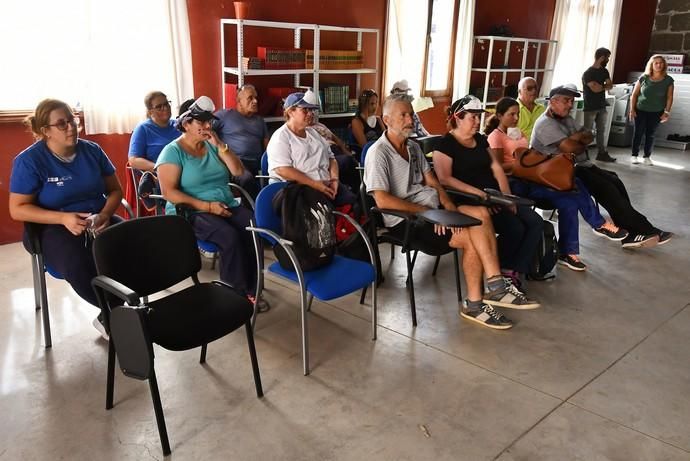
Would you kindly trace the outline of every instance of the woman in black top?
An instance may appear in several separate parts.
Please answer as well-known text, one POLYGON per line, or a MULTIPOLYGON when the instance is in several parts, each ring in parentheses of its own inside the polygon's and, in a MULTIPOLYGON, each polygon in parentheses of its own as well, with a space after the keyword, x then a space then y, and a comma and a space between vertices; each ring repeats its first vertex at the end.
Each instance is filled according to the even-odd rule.
POLYGON ((367 142, 376 140, 382 135, 385 128, 382 120, 376 113, 378 105, 378 95, 374 90, 370 89, 362 92, 358 101, 358 109, 356 115, 353 119, 351 125, 353 136, 361 149, 367 142))
MULTIPOLYGON (((505 194, 511 193, 509 184, 500 162, 492 156, 486 136, 478 133, 481 115, 484 111, 479 100, 470 95, 455 102, 448 110, 448 125, 449 131, 437 144, 433 154, 434 168, 441 183, 446 187, 478 196, 485 200, 489 195, 483 190, 488 188, 499 190, 505 194)), ((498 252, 503 274, 518 282, 521 276, 529 272, 529 266, 535 254, 543 229, 543 219, 528 206, 497 207, 487 208, 483 206, 471 205, 469 201, 459 199, 459 211, 485 220, 490 217, 497 233, 498 252)))

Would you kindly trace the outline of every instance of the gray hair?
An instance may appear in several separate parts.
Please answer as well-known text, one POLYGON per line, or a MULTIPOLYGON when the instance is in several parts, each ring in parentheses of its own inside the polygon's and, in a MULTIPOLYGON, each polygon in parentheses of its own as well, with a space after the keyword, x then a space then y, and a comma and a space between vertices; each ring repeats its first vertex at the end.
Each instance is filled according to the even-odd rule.
POLYGON ((244 91, 250 89, 255 91, 256 92, 257 92, 256 87, 252 84, 245 84, 243 85, 237 89, 237 93, 238 95, 244 91))
POLYGON ((411 101, 409 96, 405 93, 395 93, 397 94, 392 94, 386 97, 384 101, 382 111, 383 115, 390 115, 393 105, 400 102, 405 103, 411 105, 411 101))
POLYGON ((518 83, 518 89, 520 90, 524 89, 525 84, 530 80, 535 82, 535 84, 538 84, 535 78, 527 76, 528 77, 523 77, 518 83))

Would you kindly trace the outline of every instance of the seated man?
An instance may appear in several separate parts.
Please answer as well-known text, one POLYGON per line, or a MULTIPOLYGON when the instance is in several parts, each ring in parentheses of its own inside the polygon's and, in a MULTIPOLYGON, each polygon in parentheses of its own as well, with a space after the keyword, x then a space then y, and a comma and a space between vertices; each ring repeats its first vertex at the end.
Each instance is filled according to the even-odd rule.
POLYGON ((577 125, 574 119, 569 115, 575 96, 579 98, 580 94, 572 83, 554 88, 550 91, 548 109, 536 122, 531 139, 531 146, 538 151, 549 154, 564 152, 577 153, 575 174, 584 184, 591 194, 609 213, 615 224, 625 229, 630 233, 622 239, 622 248, 635 248, 667 243, 674 234, 655 228, 646 217, 633 208, 625 186, 614 172, 597 167, 587 157, 587 147, 593 140, 592 133, 577 125))
POLYGON ((244 165, 245 171, 241 177, 234 177, 230 180, 246 189, 253 198, 258 194, 259 187, 255 178, 260 168, 261 157, 268 143, 268 132, 266 124, 263 118, 257 114, 258 110, 258 103, 257 92, 254 86, 247 84, 240 88, 237 94, 237 109, 223 109, 215 113, 219 120, 215 121, 213 127, 222 141, 227 144, 230 148, 240 159, 244 165))
POLYGON ((347 204, 355 204, 357 197, 346 185, 340 185, 338 164, 325 139, 313 128, 308 125, 313 117, 312 112, 319 109, 318 101, 314 92, 308 91, 306 93, 300 92, 290 94, 285 100, 284 111, 286 123, 276 130, 269 141, 267 148, 269 175, 307 185, 323 193, 333 201, 335 206, 339 206, 347 204))
MULTIPOLYGON (((408 97, 410 104, 414 99, 414 98, 409 87, 408 81, 403 79, 403 80, 394 83, 392 88, 390 92, 391 95, 397 94, 401 94, 408 97)), ((424 127, 417 113, 413 111, 413 121, 414 125, 413 132, 413 136, 418 137, 423 137, 431 135, 424 127)))
POLYGON ((518 84, 518 94, 519 112, 518 127, 528 140, 531 138, 533 128, 536 121, 546 110, 544 106, 536 103, 538 93, 538 85, 535 79, 531 77, 523 77, 518 84))
MULTIPOLYGON (((368 193, 372 195, 379 208, 397 210, 413 213, 442 206, 448 210, 456 211, 455 205, 441 186, 423 156, 417 144, 408 139, 413 129, 412 107, 406 95, 391 95, 386 98, 383 108, 383 117, 388 129, 371 147, 365 160, 364 177, 368 193)), ((417 247, 426 253, 437 254, 449 246, 463 249, 462 262, 469 296, 459 313, 462 317, 493 329, 507 329, 512 327, 512 321, 494 309, 491 305, 521 309, 539 308, 539 303, 529 299, 513 285, 501 276, 494 231, 487 213, 482 225, 450 231, 418 221, 413 225, 411 237, 417 247), (488 275, 488 292, 483 291, 483 271, 488 275)), ((384 214, 384 223, 391 233, 402 236, 406 230, 402 218, 384 214)))

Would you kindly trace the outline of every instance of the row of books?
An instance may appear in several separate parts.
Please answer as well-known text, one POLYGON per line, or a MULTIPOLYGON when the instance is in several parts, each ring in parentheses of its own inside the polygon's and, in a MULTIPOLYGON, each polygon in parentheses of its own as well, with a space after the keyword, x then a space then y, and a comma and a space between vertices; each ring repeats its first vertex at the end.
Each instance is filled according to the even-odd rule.
POLYGON ((244 70, 255 69, 265 69, 265 60, 257 57, 243 57, 242 67, 244 70))
MULTIPOLYGON (((261 47, 257 47, 257 57, 244 57, 242 63, 243 69, 313 69, 314 65, 314 51, 291 48, 261 47)), ((323 70, 333 70, 354 69, 363 68, 363 57, 361 51, 351 50, 321 50, 319 54, 319 67, 323 70)))
POLYGON ((305 62, 305 50, 291 48, 261 47, 257 47, 258 58, 263 60, 264 62, 265 69, 300 69, 304 68, 305 62))
POLYGON ((348 111, 349 91, 349 85, 326 85, 323 89, 322 105, 324 113, 340 113, 348 111))
MULTIPOLYGON (((363 64, 362 52, 354 50, 321 50, 319 54, 319 68, 323 70, 353 69, 362 68, 363 64)), ((306 50, 306 69, 312 69, 314 65, 314 54, 313 50, 306 50)))

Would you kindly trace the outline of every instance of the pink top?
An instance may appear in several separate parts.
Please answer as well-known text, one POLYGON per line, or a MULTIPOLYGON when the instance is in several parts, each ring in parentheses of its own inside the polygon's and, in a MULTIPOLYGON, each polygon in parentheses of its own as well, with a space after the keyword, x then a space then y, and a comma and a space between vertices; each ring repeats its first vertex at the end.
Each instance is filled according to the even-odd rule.
POLYGON ((502 163, 511 165, 514 160, 513 155, 515 149, 522 147, 528 147, 529 143, 523 133, 519 140, 514 140, 510 138, 503 132, 499 128, 495 128, 488 137, 489 146, 493 149, 503 149, 503 158, 502 163))

